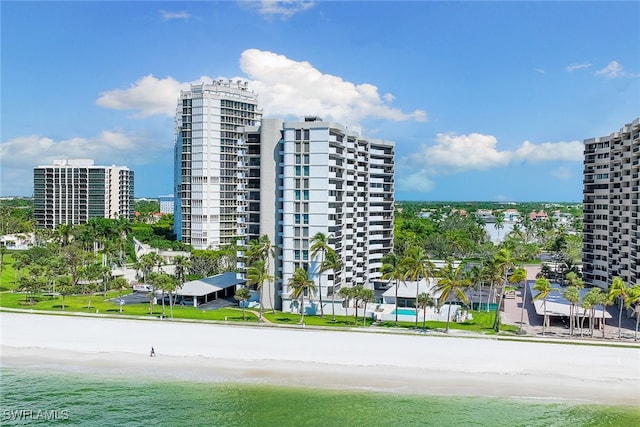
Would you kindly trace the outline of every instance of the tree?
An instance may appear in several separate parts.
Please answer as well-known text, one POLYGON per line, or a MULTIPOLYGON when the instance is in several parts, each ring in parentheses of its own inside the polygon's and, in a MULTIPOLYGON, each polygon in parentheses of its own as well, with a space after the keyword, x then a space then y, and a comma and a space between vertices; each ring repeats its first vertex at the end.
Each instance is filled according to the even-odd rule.
MULTIPOLYGON (((275 259, 276 253, 276 247, 270 240, 269 236, 265 234, 256 240, 251 240, 248 252, 247 252, 250 264, 257 259, 260 259, 264 261, 267 275, 267 282, 275 281, 275 277, 269 275, 270 271, 270 258, 275 259)), ((272 298, 272 292, 269 292, 269 301, 273 313, 275 313, 275 309, 272 298)), ((262 297, 261 302, 262 304, 262 297)))
POLYGON ((576 322, 576 312, 578 304, 580 301, 580 292, 577 286, 573 285, 566 288, 562 296, 570 303, 570 336, 573 337, 574 329, 576 322))
POLYGON ((264 310, 263 301, 263 296, 264 282, 274 280, 274 278, 268 274, 267 266, 264 260, 260 259, 256 259, 249 267, 247 271, 247 284, 251 286, 255 284, 260 294, 260 320, 263 321, 263 308, 264 310))
POLYGON ((75 286, 73 286, 71 276, 61 276, 56 279, 58 282, 58 292, 62 297, 62 310, 65 310, 65 297, 68 295, 72 295, 75 291, 75 286))
POLYGON ((640 313, 638 309, 638 305, 640 304, 640 285, 636 285, 628 290, 628 294, 625 307, 629 309, 633 303, 634 307, 634 314, 636 318, 636 324, 635 328, 634 341, 638 341, 638 328, 640 321, 640 313))
POLYGON ((435 307, 436 303, 435 299, 427 292, 423 292, 418 295, 417 303, 417 307, 421 308, 423 311, 423 330, 426 330, 426 309, 429 307, 435 307))
POLYGON ((619 277, 614 277, 612 282, 609 288, 609 294, 608 292, 609 299, 613 302, 617 298, 619 302, 619 318, 618 322, 619 330, 619 334, 618 338, 621 339, 622 317, 622 310, 623 306, 626 302, 628 295, 628 289, 624 281, 619 277))
POLYGON ((552 287, 548 279, 544 278, 538 278, 535 283, 533 288, 539 292, 534 298, 534 300, 543 300, 543 328, 542 335, 545 336, 545 328, 548 323, 546 312, 546 303, 548 297, 552 291, 557 291, 557 289, 552 287))
POLYGON ((494 227, 498 232, 498 242, 500 239, 500 231, 505 228, 504 227, 504 216, 502 212, 498 212, 498 214, 495 219, 495 222, 494 227))
POLYGON ((129 282, 123 277, 117 277, 111 281, 111 289, 116 290, 118 291, 119 301, 119 311, 121 314, 123 309, 122 292, 125 290, 129 288, 129 282))
POLYGON ((358 312, 359 304, 364 288, 362 284, 358 284, 352 288, 351 291, 351 296, 354 300, 355 314, 355 324, 357 327, 358 323, 358 312))
POLYGON ((312 279, 309 278, 308 273, 305 269, 301 268, 297 268, 292 276, 289 280, 288 284, 293 290, 290 296, 294 299, 300 298, 301 302, 300 311, 302 316, 301 319, 300 324, 304 324, 304 301, 305 293, 309 293, 315 291, 315 285, 312 279))
POLYGON ((591 310, 595 303, 593 299, 593 295, 590 295, 587 293, 582 300, 580 305, 583 310, 583 314, 581 324, 581 329, 580 333, 582 338, 584 335, 584 322, 587 316, 590 314, 591 310))
POLYGON ((363 312, 363 326, 366 326, 366 310, 368 303, 374 301, 375 299, 375 293, 373 289, 366 288, 362 288, 360 292, 360 300, 364 303, 363 312))
MULTIPOLYGON (((469 279, 465 277, 464 270, 464 264, 460 264, 454 268, 452 263, 448 262, 439 272, 439 278, 435 289, 440 292, 439 305, 441 306, 448 300, 450 295, 454 294, 461 301, 466 304, 467 300, 465 289, 470 284, 469 279)), ((449 330, 451 303, 449 303, 446 327, 446 334, 449 330)))
POLYGON ((496 314, 494 322, 494 328, 496 332, 499 332, 500 322, 500 317, 499 312, 503 299, 509 271, 515 266, 515 262, 510 253, 507 249, 500 249, 496 254, 493 260, 493 264, 495 268, 495 273, 501 275, 501 279, 497 288, 499 296, 496 309, 496 314))
POLYGON ((319 254, 321 258, 318 264, 318 290, 320 309, 320 313, 321 317, 324 317, 323 305, 322 296, 322 272, 323 274, 322 266, 324 262, 326 253, 333 248, 329 244, 329 240, 328 236, 323 233, 317 232, 311 239, 310 244, 311 256, 315 259, 319 254))
MULTIPOLYGON (((407 279, 416 282, 416 302, 419 291, 419 282, 423 279, 427 280, 427 284, 430 277, 434 276, 435 270, 435 266, 429 259, 425 251, 418 247, 411 247, 406 251, 405 256, 402 261, 406 270, 406 275, 407 279)), ((418 311, 416 306, 415 327, 418 328, 418 311)))
POLYGON ((236 290, 234 297, 237 301, 242 302, 242 311, 243 321, 246 320, 245 313, 246 302, 249 300, 250 296, 250 292, 248 288, 246 287, 241 287, 237 289, 236 290))
POLYGON ((392 281, 393 279, 395 286, 395 325, 398 326, 398 294, 399 282, 404 280, 406 276, 406 269, 401 257, 394 252, 391 252, 381 259, 383 264, 381 269, 382 275, 382 279, 392 281))
POLYGON ((602 309, 601 328, 602 334, 602 338, 605 339, 606 311, 606 306, 614 304, 609 299, 607 294, 600 288, 594 288, 598 290, 596 290, 595 300, 596 304, 601 305, 602 309))
POLYGON ((527 273, 525 269, 521 267, 518 267, 509 278, 509 283, 515 284, 525 282, 525 283, 522 289, 522 301, 519 332, 522 332, 523 328, 524 316, 525 307, 527 291, 526 278, 527 280, 527 273))
POLYGON ((339 290, 339 295, 344 301, 345 312, 346 318, 346 324, 348 324, 348 310, 353 293, 353 288, 349 287, 344 287, 339 290))
POLYGON ((174 277, 165 273, 154 273, 149 274, 148 280, 154 287, 161 290, 162 308, 162 315, 163 319, 166 316, 165 311, 165 293, 169 292, 169 300, 171 315, 172 317, 172 295, 176 289, 176 283, 174 277))
POLYGON ((332 321, 335 322, 336 321, 335 310, 335 297, 337 289, 337 285, 341 287, 341 283, 338 284, 338 272, 342 270, 343 266, 342 260, 338 255, 336 251, 332 249, 333 250, 328 251, 327 253, 322 267, 324 271, 331 270, 333 273, 333 284, 331 292, 332 300, 332 321))
POLYGON ((186 277, 186 272, 189 267, 190 263, 189 259, 184 256, 176 256, 174 259, 174 275, 176 279, 180 285, 184 284, 186 277))

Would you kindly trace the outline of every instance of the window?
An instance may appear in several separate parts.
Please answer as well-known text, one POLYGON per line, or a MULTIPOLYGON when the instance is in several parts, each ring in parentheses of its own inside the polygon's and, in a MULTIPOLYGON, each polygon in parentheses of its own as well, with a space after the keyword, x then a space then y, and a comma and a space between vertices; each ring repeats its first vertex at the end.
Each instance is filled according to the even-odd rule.
POLYGON ((308 129, 304 129, 303 133, 304 137, 303 139, 306 141, 308 141, 310 136, 310 130, 308 129))
POLYGON ((296 129, 295 132, 295 139, 296 141, 300 141, 302 138, 302 130, 300 129, 296 129))
POLYGON ((297 189, 299 190, 295 190, 295 200, 300 200, 301 196, 301 190, 297 189))
POLYGON ((300 224, 300 214, 295 214, 294 216, 294 220, 295 224, 300 224))
POLYGON ((303 168, 303 172, 304 176, 309 176, 309 166, 304 166, 303 168))
POLYGON ((309 199, 309 190, 303 190, 303 200, 304 200, 308 201, 309 199))
POLYGON ((309 224, 309 215, 307 214, 303 214, 303 223, 305 224, 309 224))
POLYGON ((298 250, 295 250, 294 253, 294 259, 297 261, 301 260, 300 259, 300 252, 302 251, 298 250))
POLYGON ((295 166, 295 176, 300 176, 301 174, 301 166, 295 166))

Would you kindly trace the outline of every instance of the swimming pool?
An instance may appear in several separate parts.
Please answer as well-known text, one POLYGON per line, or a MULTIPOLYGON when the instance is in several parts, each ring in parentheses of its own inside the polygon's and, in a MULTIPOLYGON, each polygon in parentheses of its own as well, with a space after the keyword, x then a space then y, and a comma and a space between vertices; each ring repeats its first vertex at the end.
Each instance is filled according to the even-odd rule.
POLYGON ((415 309, 407 308, 400 308, 392 311, 394 312, 390 313, 394 315, 396 314, 396 311, 398 315, 405 315, 414 316, 417 314, 416 313, 415 309))

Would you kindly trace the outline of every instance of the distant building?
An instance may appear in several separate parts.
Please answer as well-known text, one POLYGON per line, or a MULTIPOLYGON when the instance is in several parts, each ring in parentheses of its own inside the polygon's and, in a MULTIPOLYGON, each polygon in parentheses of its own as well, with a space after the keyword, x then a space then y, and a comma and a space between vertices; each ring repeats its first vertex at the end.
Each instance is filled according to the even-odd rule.
POLYGON ((538 212, 532 211, 529 215, 530 220, 535 222, 540 221, 548 221, 549 219, 548 214, 543 210, 542 210, 538 212))
POLYGON ((486 223, 492 223, 496 222, 496 218, 493 214, 492 210, 482 209, 478 209, 475 214, 476 218, 477 219, 485 222, 486 223))
POLYGON ((123 217, 133 219, 134 172, 124 166, 95 166, 93 160, 85 159, 76 159, 72 160, 55 160, 52 165, 34 167, 34 211, 38 228, 54 228, 61 224, 86 224, 90 218, 114 218, 123 217))
POLYGON ((629 287, 640 283, 640 272, 638 268, 640 231, 638 215, 640 202, 640 117, 631 122, 618 131, 606 136, 584 140, 584 193, 583 246, 583 269, 584 279, 587 284, 607 288, 615 277, 620 277, 629 287))
POLYGON ((174 212, 174 195, 172 194, 170 195, 161 195, 158 197, 160 206, 160 213, 165 214, 173 214, 174 212))

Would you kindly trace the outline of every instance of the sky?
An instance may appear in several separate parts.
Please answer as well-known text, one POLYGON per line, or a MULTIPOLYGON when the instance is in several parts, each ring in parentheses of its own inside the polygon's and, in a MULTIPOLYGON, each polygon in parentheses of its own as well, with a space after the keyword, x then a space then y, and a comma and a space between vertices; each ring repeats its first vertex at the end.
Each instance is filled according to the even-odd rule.
POLYGON ((135 197, 154 197, 172 192, 176 99, 192 83, 222 78, 245 81, 257 93, 264 116, 295 120, 309 114, 359 129, 366 138, 394 141, 396 145, 396 199, 431 201, 582 201, 583 140, 609 135, 640 116, 640 2, 536 2, 241 1, 21 2, 1 1, 1 73, 0 196, 32 196, 34 167, 65 158, 91 158, 98 165, 125 165, 135 171, 135 197))

